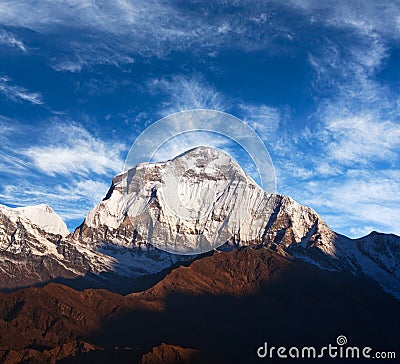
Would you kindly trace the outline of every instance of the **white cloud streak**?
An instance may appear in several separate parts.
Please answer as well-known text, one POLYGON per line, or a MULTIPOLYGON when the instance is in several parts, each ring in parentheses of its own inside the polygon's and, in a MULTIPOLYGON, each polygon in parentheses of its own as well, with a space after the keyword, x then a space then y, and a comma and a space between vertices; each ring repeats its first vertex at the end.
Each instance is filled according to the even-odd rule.
POLYGON ((83 219, 87 212, 105 196, 114 175, 122 170, 124 154, 127 150, 124 144, 107 140, 103 140, 93 135, 80 124, 66 120, 62 122, 58 119, 49 122, 45 130, 34 130, 41 135, 37 139, 40 144, 23 149, 18 145, 11 145, 9 139, 10 135, 18 136, 24 133, 21 129, 21 124, 6 118, 0 118, 0 141, 4 141, 0 147, 0 168, 5 173, 2 178, 0 188, 0 197, 1 203, 12 205, 23 206, 46 203, 53 207, 67 222, 83 219))
POLYGON ((241 116, 244 122, 246 122, 252 129, 256 131, 261 138, 264 139, 270 140, 276 136, 276 133, 279 127, 282 116, 280 111, 276 108, 274 108, 264 104, 258 104, 241 103, 239 106, 241 116))
POLYGON ((13 85, 8 77, 4 76, 0 76, 0 92, 7 98, 13 101, 13 102, 17 102, 26 101, 36 105, 40 105, 44 103, 43 99, 41 94, 37 92, 32 92, 25 88, 17 85, 13 85))
POLYGON ((375 229, 400 234, 400 226, 398 221, 400 201, 400 175, 398 171, 390 170, 382 170, 375 172, 367 172, 364 170, 351 170, 339 180, 323 181, 315 181, 304 184, 304 191, 302 195, 302 202, 308 203, 314 206, 318 206, 320 210, 329 211, 329 214, 335 213, 343 218, 335 228, 353 230, 358 226, 368 226, 375 229), (322 195, 318 192, 323 188, 326 192, 322 195))
MULTIPOLYGON (((39 2, 22 0, 4 0, 0 5, 0 24, 7 27, 14 27, 34 30, 37 34, 52 34, 64 29, 69 35, 59 42, 64 54, 51 60, 54 69, 61 71, 78 72, 84 67, 96 64, 111 64, 118 65, 133 62, 136 56, 164 58, 173 51, 189 51, 196 54, 200 50, 206 50, 210 57, 227 48, 249 51, 262 50, 277 51, 276 40, 283 40, 286 45, 296 41, 305 27, 317 21, 325 27, 347 30, 363 37, 375 38, 377 45, 382 46, 379 35, 398 39, 399 29, 400 7, 398 2, 368 3, 356 1, 304 1, 300 0, 283 3, 278 1, 264 1, 250 2, 246 0, 233 2, 221 1, 207 2, 195 1, 188 4, 176 1, 162 2, 154 0, 139 0, 135 1, 119 0, 71 0, 59 1, 43 0, 39 2), (295 11, 297 17, 289 23, 286 17, 280 17, 282 8, 286 11, 295 11)), ((11 35, 4 35, 8 42, 22 49, 26 48, 22 42, 11 35)), ((371 51, 363 57, 365 63, 371 62, 371 51)))
POLYGON ((400 38, 400 25, 399 21, 400 11, 400 3, 396 0, 392 1, 388 0, 378 1, 380 2, 357 0, 348 1, 344 0, 327 0, 322 2, 317 0, 292 0, 290 4, 303 10, 309 14, 310 20, 314 22, 318 21, 339 28, 347 30, 353 30, 360 34, 370 34, 373 32, 378 32, 387 37, 398 39, 400 38))
POLYGON ((327 120, 323 134, 326 141, 326 147, 329 157, 335 162, 342 163, 346 165, 354 165, 359 163, 364 165, 380 161, 393 163, 399 161, 400 139, 400 126, 397 122, 375 120, 372 115, 367 115, 363 117, 359 116, 327 120))
POLYGON ((296 139, 286 139, 285 153, 275 159, 279 184, 285 193, 289 194, 300 202, 311 206, 321 213, 331 227, 339 232, 357 237, 359 232, 369 229, 400 234, 400 226, 398 221, 400 201, 399 167, 400 163, 400 127, 397 122, 386 120, 382 121, 372 115, 360 115, 344 118, 330 114, 313 133, 305 133, 296 139))
POLYGON ((15 153, 14 154, 16 147, 13 140, 17 139, 17 140, 21 137, 20 130, 20 125, 17 121, 0 115, 0 170, 8 176, 20 176, 25 174, 30 167, 28 163, 20 156, 15 153))
POLYGON ((212 109, 221 111, 225 111, 229 108, 230 104, 227 98, 221 93, 198 76, 192 76, 188 77, 180 76, 176 76, 169 79, 155 79, 148 81, 147 86, 149 90, 152 94, 159 94, 166 95, 166 99, 162 106, 163 116, 181 111, 193 109, 212 109))
POLYGON ((24 52, 27 52, 27 48, 23 42, 23 41, 19 39, 13 34, 7 31, 0 29, 0 45, 7 46, 14 48, 18 48, 20 50, 24 52))
POLYGON ((74 175, 88 176, 92 174, 105 175, 112 173, 117 173, 122 170, 123 162, 122 155, 126 150, 126 146, 121 143, 115 143, 102 140, 93 136, 85 129, 78 124, 68 123, 64 124, 58 123, 48 130, 47 140, 46 144, 30 147, 22 151, 21 154, 28 158, 33 164, 37 168, 42 172, 51 176, 76 174, 74 175))
POLYGON ((33 30, 39 34, 49 34, 56 33, 61 29, 68 30, 68 36, 62 40, 60 45, 63 50, 68 49, 63 55, 52 60, 53 67, 57 70, 77 72, 84 67, 99 63, 114 64, 121 64, 133 62, 132 55, 163 58, 174 51, 189 51, 195 53, 203 48, 212 52, 227 47, 246 50, 267 49, 271 47, 271 39, 287 35, 286 26, 274 19, 274 9, 270 2, 262 1, 248 6, 247 1, 230 3, 223 1, 202 4, 195 2, 189 5, 177 1, 163 2, 152 0, 139 0, 135 1, 117 0, 106 1, 76 0, 57 1, 45 0, 40 1, 6 0, 0 4, 0 22, 3 26, 25 28, 33 30), (231 13, 234 7, 241 16, 231 13))

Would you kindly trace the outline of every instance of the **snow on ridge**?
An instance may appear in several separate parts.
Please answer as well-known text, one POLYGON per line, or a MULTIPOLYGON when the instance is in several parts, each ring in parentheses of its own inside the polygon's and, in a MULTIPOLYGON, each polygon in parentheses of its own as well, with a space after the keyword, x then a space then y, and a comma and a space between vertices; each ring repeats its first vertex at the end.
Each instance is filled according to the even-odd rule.
POLYGON ((13 208, 2 205, 0 205, 0 210, 8 216, 15 221, 19 219, 28 220, 32 225, 36 225, 38 227, 42 230, 49 233, 60 235, 64 237, 68 235, 69 231, 65 223, 62 219, 49 205, 45 204, 40 204, 38 205, 29 206, 21 207, 17 207, 13 208))
POLYGON ((350 239, 333 232, 313 209, 301 205, 287 196, 268 194, 249 177, 229 154, 214 148, 196 147, 166 162, 142 163, 114 177, 112 186, 105 199, 89 212, 83 225, 63 241, 69 250, 65 252, 45 236, 42 231, 68 236, 69 232, 61 218, 47 205, 12 208, 0 205, 0 211, 15 223, 19 220, 38 241, 41 249, 31 250, 38 255, 52 255, 56 260, 83 255, 92 272, 112 271, 121 275, 138 276, 157 272, 172 265, 174 261, 183 259, 180 255, 188 252, 172 251, 175 255, 162 251, 161 242, 172 242, 195 250, 199 230, 210 244, 216 237, 225 241, 232 240, 232 244, 257 246, 261 244, 284 251, 302 260, 327 270, 349 270, 356 274, 366 275, 376 281, 388 292, 400 299, 399 236, 374 233, 359 239, 350 239), (171 209, 169 197, 172 191, 182 206, 193 212, 203 210, 204 214, 195 219, 177 215, 171 209))

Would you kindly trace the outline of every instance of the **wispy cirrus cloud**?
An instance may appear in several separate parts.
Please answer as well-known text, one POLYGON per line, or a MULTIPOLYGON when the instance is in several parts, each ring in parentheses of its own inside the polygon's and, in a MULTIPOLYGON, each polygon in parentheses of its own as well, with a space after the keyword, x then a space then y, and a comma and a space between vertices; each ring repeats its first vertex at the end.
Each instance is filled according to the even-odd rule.
POLYGON ((160 108, 163 116, 173 113, 193 109, 212 109, 220 111, 230 112, 238 117, 247 124, 263 138, 274 137, 276 132, 283 117, 282 111, 265 104, 249 103, 242 100, 236 100, 227 96, 199 75, 178 75, 168 78, 151 79, 147 83, 147 87, 150 93, 154 95, 161 95, 164 101, 160 108))
POLYGON ((353 30, 361 34, 369 34, 372 32, 379 32, 385 36, 398 39, 400 35, 399 33, 400 25, 399 19, 400 13, 400 6, 398 1, 367 2, 360 0, 351 1, 341 0, 330 0, 321 2, 317 0, 291 0, 289 4, 303 10, 308 13, 310 22, 320 22, 328 24, 337 28, 348 30, 353 30))
POLYGON ((11 118, 1 115, 0 116, 0 140, 2 144, 6 142, 9 136, 9 135, 18 130, 18 125, 16 121, 11 118))
POLYGON ((341 118, 338 110, 336 114, 331 114, 313 130, 293 137, 286 133, 281 137, 284 147, 274 160, 281 192, 292 196, 300 202, 311 206, 316 209, 333 229, 354 237, 359 237, 361 232, 368 232, 372 230, 400 233, 398 219, 400 200, 399 168, 400 164, 400 129, 397 121, 381 120, 374 113, 341 118))
POLYGON ((378 109, 387 111, 393 107, 393 95, 389 87, 375 76, 386 66, 391 55, 392 42, 400 39, 399 25, 400 13, 400 2, 383 1, 379 3, 358 1, 328 1, 322 2, 311 0, 295 0, 290 3, 301 9, 309 24, 318 24, 324 31, 316 47, 308 50, 308 61, 315 71, 313 85, 315 90, 320 92, 326 100, 321 101, 318 113, 323 114, 330 108, 333 115, 340 110, 340 115, 364 112, 368 110, 378 109))
MULTIPOLYGON (((222 0, 211 3, 204 1, 193 1, 188 3, 177 1, 163 2, 152 0, 125 1, 117 0, 107 1, 67 0, 62 3, 48 0, 44 0, 40 2, 20 0, 5 0, 0 6, 0 25, 34 30, 38 34, 55 34, 61 29, 68 29, 68 35, 61 40, 59 46, 63 51, 51 59, 51 63, 55 70, 77 72, 88 66, 98 64, 108 64, 119 65, 133 62, 136 56, 147 57, 165 58, 173 52, 189 52, 196 54, 203 51, 211 57, 226 49, 238 49, 244 51, 252 51, 267 50, 273 53, 286 50, 292 47, 296 48, 306 29, 317 23, 326 28, 343 29, 365 37, 376 37, 378 44, 381 36, 395 38, 399 32, 399 6, 394 2, 380 4, 342 1, 293 1, 284 3, 277 1, 259 1, 249 6, 248 0, 228 2, 222 0)), ((365 55, 364 60, 368 61, 370 55, 365 55)))
POLYGON ((269 1, 261 1, 249 7, 246 1, 229 2, 221 1, 210 3, 193 2, 188 4, 179 1, 163 2, 152 0, 127 1, 115 0, 110 1, 68 0, 61 3, 48 0, 44 0, 40 2, 19 0, 5 1, 0 6, 0 25, 34 30, 38 34, 48 34, 57 33, 61 28, 69 30, 68 36, 60 40, 59 46, 65 51, 50 60, 55 70, 78 72, 84 67, 97 64, 120 64, 131 63, 136 56, 164 58, 175 51, 188 51, 196 54, 200 50, 209 50, 209 55, 227 47, 249 51, 273 48, 273 43, 277 38, 289 39, 290 33, 287 26, 276 18, 276 7, 281 6, 269 1))
POLYGON ((230 108, 231 102, 225 96, 201 77, 196 75, 186 76, 178 75, 170 78, 152 79, 147 82, 148 91, 153 94, 158 94, 162 96, 164 100, 162 107, 160 107, 164 116, 176 112, 192 109, 212 109, 221 111, 225 111, 230 108))
POLYGON ((66 221, 70 228, 76 227, 79 220, 83 218, 91 208, 105 196, 113 176, 121 171, 127 148, 125 144, 96 136, 79 123, 66 119, 51 119, 44 127, 30 128, 24 131, 24 125, 17 121, 0 118, 0 126, 4 126, 0 131, 0 141, 3 136, 4 140, 0 147, 0 166, 3 173, 0 179, 0 202, 6 204, 15 206, 22 206, 46 203, 52 206, 66 221), (30 134, 37 145, 27 146, 23 144, 16 144, 10 136, 15 136, 19 140, 20 135, 30 134))
POLYGON ((346 118, 331 119, 326 122, 322 133, 325 140, 328 158, 332 159, 334 162, 353 166, 359 164, 366 165, 378 162, 386 162, 392 164, 400 161, 400 126, 397 122, 376 120, 373 115, 367 115, 365 116, 357 116, 346 118))
POLYGON ((258 133, 261 138, 266 140, 270 140, 275 137, 282 119, 282 112, 278 109, 264 104, 246 103, 240 103, 239 106, 240 117, 254 130, 258 133))
POLYGON ((7 117, 0 115, 0 170, 8 175, 19 175, 24 174, 29 167, 25 161, 14 153, 15 145, 13 142, 13 137, 17 136, 17 138, 21 136, 19 130, 20 126, 17 121, 7 117))
POLYGON ((44 102, 42 96, 39 92, 33 92, 23 87, 13 84, 11 79, 6 76, 0 76, 0 91, 5 97, 14 102, 20 102, 24 101, 29 102, 36 105, 42 105, 44 102))
POLYGON ((326 181, 311 181, 303 185, 304 189, 301 198, 304 202, 319 207, 320 212, 328 215, 328 223, 330 223, 330 215, 335 214, 341 218, 336 227, 357 234, 356 226, 370 227, 378 230, 400 234, 400 228, 398 222, 398 206, 400 206, 400 186, 399 179, 400 175, 398 170, 382 170, 378 171, 350 170, 339 179, 326 181), (325 191, 322 196, 319 192, 323 183, 325 191))
POLYGON ((147 56, 163 57, 172 50, 185 48, 205 35, 215 39, 212 43, 219 42, 215 31, 213 34, 200 19, 180 11, 171 3, 161 3, 157 1, 140 1, 134 2, 117 0, 96 2, 85 0, 78 1, 68 0, 62 3, 45 0, 38 4, 33 1, 6 1, 1 4, 0 11, 0 23, 4 25, 31 29, 40 34, 51 34, 61 28, 66 28, 70 29, 69 36, 62 40, 62 47, 68 51, 51 60, 52 65, 56 70, 77 72, 86 66, 96 64, 120 64, 132 62, 132 54, 147 56))
POLYGON ((13 48, 17 48, 23 52, 27 52, 27 48, 23 41, 10 32, 7 31, 3 29, 0 29, 0 45, 3 46, 8 46, 13 48))
POLYGON ((123 164, 123 155, 127 148, 126 144, 104 140, 95 137, 84 128, 78 124, 70 123, 57 123, 47 130, 44 143, 24 149, 20 153, 32 163, 38 170, 50 176, 73 174, 83 176, 88 176, 91 174, 106 175, 121 172, 123 164))
POLYGON ((31 166, 25 161, 23 159, 4 151, 0 150, 0 167, 1 171, 9 176, 18 176, 25 175, 31 166))
POLYGON ((400 127, 396 121, 382 120, 371 110, 369 114, 340 117, 340 109, 335 114, 330 112, 323 116, 324 118, 313 131, 306 131, 294 138, 285 133, 282 141, 285 145, 281 155, 278 154, 274 161, 277 170, 279 185, 282 191, 315 208, 327 221, 332 228, 355 237, 360 232, 369 228, 381 231, 400 233, 397 220, 400 197, 399 171, 400 161, 400 127))

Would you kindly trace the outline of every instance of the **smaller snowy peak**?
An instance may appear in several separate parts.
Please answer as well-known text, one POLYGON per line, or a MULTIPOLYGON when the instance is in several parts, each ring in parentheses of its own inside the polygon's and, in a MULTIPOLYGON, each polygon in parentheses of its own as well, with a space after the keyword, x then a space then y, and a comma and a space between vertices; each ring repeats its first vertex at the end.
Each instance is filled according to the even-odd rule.
POLYGON ((42 230, 49 233, 64 236, 66 236, 70 233, 65 223, 59 215, 49 206, 45 204, 38 205, 12 208, 6 206, 0 205, 0 211, 6 215, 14 221, 19 220, 27 220, 33 225, 35 225, 42 230))

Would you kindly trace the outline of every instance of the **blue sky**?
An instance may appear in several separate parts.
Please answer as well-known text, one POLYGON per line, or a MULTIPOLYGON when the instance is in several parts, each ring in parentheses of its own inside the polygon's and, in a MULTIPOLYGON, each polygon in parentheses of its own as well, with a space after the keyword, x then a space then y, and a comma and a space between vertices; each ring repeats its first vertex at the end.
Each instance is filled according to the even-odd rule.
POLYGON ((256 131, 266 144, 276 169, 278 191, 314 208, 335 231, 357 237, 375 230, 400 234, 400 3, 396 1, 130 1, 123 0, 8 1, 2 0, 0 8, 0 203, 12 206, 48 203, 64 218, 71 229, 80 223, 89 209, 105 195, 113 176, 121 170, 131 144, 148 125, 173 112, 196 108, 211 108, 227 112, 243 120, 256 131))

